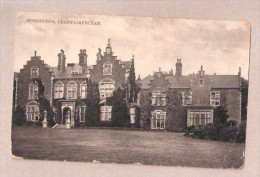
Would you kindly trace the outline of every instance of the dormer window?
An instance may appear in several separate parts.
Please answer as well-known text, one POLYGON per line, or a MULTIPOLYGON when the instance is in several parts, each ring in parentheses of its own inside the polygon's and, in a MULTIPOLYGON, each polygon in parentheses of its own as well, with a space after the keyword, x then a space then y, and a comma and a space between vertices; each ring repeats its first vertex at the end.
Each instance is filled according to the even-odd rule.
POLYGON ((108 62, 107 62, 103 64, 103 75, 112 75, 112 63, 108 62))
POLYGON ((83 72, 83 68, 79 65, 74 65, 72 69, 71 70, 71 74, 82 74, 83 72))
POLYGON ((31 70, 31 78, 38 78, 39 74, 39 68, 37 67, 32 67, 31 70))

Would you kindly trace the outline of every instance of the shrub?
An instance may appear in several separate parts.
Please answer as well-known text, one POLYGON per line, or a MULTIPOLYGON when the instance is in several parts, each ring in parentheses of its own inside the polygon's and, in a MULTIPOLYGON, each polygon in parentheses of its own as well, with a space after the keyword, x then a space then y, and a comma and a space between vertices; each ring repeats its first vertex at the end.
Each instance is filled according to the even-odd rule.
POLYGON ((12 117, 12 124, 15 125, 22 125, 26 123, 25 112, 24 108, 22 108, 19 106, 15 109, 17 110, 13 110, 12 117))
POLYGON ((244 120, 239 126, 238 132, 236 137, 235 141, 239 143, 245 143, 246 137, 246 123, 244 120))
POLYGON ((234 127, 223 127, 220 131, 219 135, 219 139, 222 141, 234 141, 236 137, 238 131, 238 127, 236 126, 232 126, 234 127))
POLYGON ((240 143, 241 143, 245 142, 246 134, 246 123, 244 122, 242 122, 238 127, 235 123, 237 122, 233 121, 228 121, 224 126, 221 124, 212 124, 193 126, 189 126, 185 131, 184 137, 185 136, 186 136, 198 139, 216 140, 223 141, 234 141, 240 143))

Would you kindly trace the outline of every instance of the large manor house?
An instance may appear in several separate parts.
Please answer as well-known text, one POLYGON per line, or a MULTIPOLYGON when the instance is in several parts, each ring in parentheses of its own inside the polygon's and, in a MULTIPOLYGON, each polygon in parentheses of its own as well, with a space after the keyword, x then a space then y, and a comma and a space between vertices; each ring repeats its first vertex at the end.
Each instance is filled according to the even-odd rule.
MULTIPOLYGON (((78 55, 78 63, 66 63, 68 60, 63 50, 61 50, 57 57, 57 66, 53 67, 46 64, 42 58, 35 53, 19 73, 15 73, 14 78, 15 85, 14 92, 14 108, 21 107, 25 110, 26 116, 26 121, 38 122, 41 116, 39 108, 38 97, 38 84, 32 81, 33 78, 40 78, 45 88, 45 96, 49 101, 55 115, 54 117, 57 124, 65 124, 69 114, 72 126, 76 119, 83 123, 85 122, 86 106, 85 104, 78 105, 74 102, 79 99, 86 99, 88 86, 87 82, 89 79, 98 84, 100 96, 100 114, 99 121, 103 122, 107 122, 111 121, 112 111, 113 107, 106 102, 106 98, 112 97, 114 91, 128 81, 130 69, 134 61, 134 57, 128 61, 121 61, 113 53, 109 39, 104 53, 99 48, 96 57, 96 65, 88 66, 88 57, 86 49, 81 49, 78 55)), ((241 76, 241 69, 239 68, 237 74, 231 75, 207 75, 203 67, 199 68, 197 74, 182 75, 182 63, 181 59, 177 59, 175 66, 175 74, 172 69, 170 72, 164 72, 160 69, 156 72, 141 79, 140 76, 135 80, 139 88, 138 98, 135 104, 140 108, 141 112, 138 119, 130 119, 133 124, 135 120, 139 120, 142 127, 145 126, 152 130, 163 130, 167 129, 176 130, 180 130, 192 125, 205 125, 209 123, 213 123, 214 117, 214 109, 221 106, 225 107, 229 116, 228 120, 234 120, 239 123, 243 116, 243 90, 248 88, 241 76), (168 106, 171 104, 175 104, 176 100, 180 102, 172 109, 168 106)), ((134 109, 129 112, 134 112, 134 109)))

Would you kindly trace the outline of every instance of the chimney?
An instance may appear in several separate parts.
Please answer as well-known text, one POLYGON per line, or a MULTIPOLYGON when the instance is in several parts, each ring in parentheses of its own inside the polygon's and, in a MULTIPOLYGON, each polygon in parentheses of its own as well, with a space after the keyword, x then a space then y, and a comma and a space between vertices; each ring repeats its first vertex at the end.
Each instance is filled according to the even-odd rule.
POLYGON ((59 72, 64 72, 65 70, 66 56, 65 57, 64 52, 61 48, 61 51, 58 55, 58 67, 57 67, 59 72))
POLYGON ((177 59, 176 67, 176 71, 175 76, 180 77, 178 76, 182 76, 182 66, 181 59, 177 59))
POLYGON ((201 77, 205 75, 205 71, 203 69, 203 65, 201 65, 201 71, 200 69, 199 74, 201 77))
POLYGON ((239 69, 238 76, 241 77, 241 67, 239 67, 239 69))
POLYGON ((81 66, 86 65, 87 65, 87 57, 88 55, 86 53, 86 49, 80 49, 80 53, 78 54, 79 56, 79 63, 81 66))

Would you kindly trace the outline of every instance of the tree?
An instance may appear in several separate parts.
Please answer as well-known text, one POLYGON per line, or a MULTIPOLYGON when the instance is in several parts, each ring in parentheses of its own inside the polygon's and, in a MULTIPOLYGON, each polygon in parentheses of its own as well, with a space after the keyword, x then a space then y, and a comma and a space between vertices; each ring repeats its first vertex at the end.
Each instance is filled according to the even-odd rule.
POLYGON ((129 78, 129 87, 130 85, 129 94, 129 103, 134 103, 137 101, 137 97, 139 90, 140 92, 140 88, 136 83, 136 77, 135 72, 134 59, 132 59, 129 75, 128 80, 129 78))
POLYGON ((43 82, 42 84, 41 78, 35 78, 34 77, 33 82, 37 83, 38 87, 38 100, 37 100, 39 104, 39 108, 41 116, 39 117, 41 117, 39 121, 41 123, 43 119, 44 115, 44 110, 48 111, 47 112, 47 118, 48 124, 49 126, 53 126, 55 123, 53 119, 54 115, 54 114, 51 108, 49 100, 48 101, 45 97, 44 91, 45 93, 45 88, 43 82))
POLYGON ((141 109, 141 127, 142 127, 147 130, 150 129, 150 125, 151 111, 152 108, 151 103, 151 92, 142 91, 140 95, 141 109))
POLYGON ((89 79, 87 83, 87 93, 86 106, 86 110, 85 125, 88 126, 97 126, 99 122, 100 110, 100 106, 99 104, 100 100, 100 96, 99 91, 98 84, 89 79))
POLYGON ((113 97, 111 98, 112 104, 112 125, 116 127, 129 127, 130 123, 130 118, 128 108, 126 101, 126 89, 124 88, 125 89, 118 88, 117 90, 113 92, 113 97))
POLYGON ((166 94, 167 94, 167 102, 166 107, 167 113, 166 126, 166 130, 169 131, 181 131, 183 130, 178 127, 185 127, 187 124, 187 113, 186 108, 182 106, 182 97, 181 93, 177 91, 173 91, 169 90, 166 94))
POLYGON ((218 106, 220 107, 216 107, 214 110, 214 115, 213 113, 214 120, 215 121, 213 121, 215 125, 222 125, 226 124, 228 117, 229 119, 228 110, 226 110, 226 108, 222 106, 218 106))

